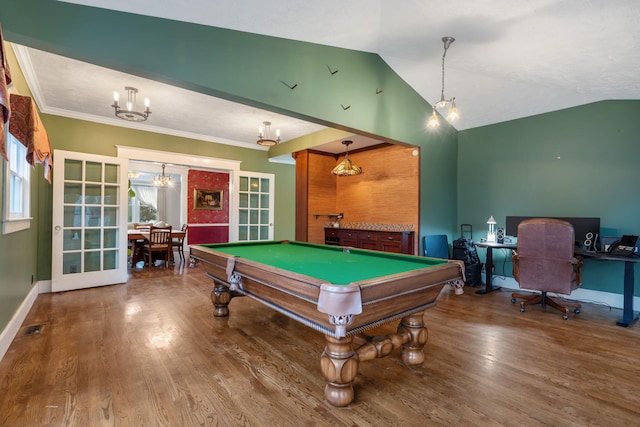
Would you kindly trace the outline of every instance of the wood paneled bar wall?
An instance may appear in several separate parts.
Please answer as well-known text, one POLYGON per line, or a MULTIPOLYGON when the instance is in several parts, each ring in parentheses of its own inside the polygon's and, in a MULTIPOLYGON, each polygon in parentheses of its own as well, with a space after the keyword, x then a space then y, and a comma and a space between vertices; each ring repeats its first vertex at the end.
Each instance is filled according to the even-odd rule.
MULTIPOLYGON (((350 159, 363 169, 364 173, 356 176, 340 177, 331 174, 331 170, 343 157, 312 150, 304 150, 293 154, 296 161, 296 240, 314 243, 325 243, 324 227, 332 219, 326 215, 336 213, 344 213, 342 220, 345 223, 412 225, 416 235, 419 236, 419 190, 420 180, 419 159, 420 151, 418 147, 410 147, 388 144, 382 144, 368 149, 348 151, 350 159)), ((415 238, 414 253, 417 254, 418 238, 415 238)))

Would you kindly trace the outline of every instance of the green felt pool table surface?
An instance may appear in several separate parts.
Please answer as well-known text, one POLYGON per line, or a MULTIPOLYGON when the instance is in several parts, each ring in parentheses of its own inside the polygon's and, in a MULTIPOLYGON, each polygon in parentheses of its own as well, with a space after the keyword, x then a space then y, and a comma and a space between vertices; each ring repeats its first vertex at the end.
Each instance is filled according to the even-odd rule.
POLYGON ((291 242, 285 243, 271 242, 247 242, 227 244, 206 244, 201 246, 240 258, 246 259, 319 279, 337 285, 347 285, 351 283, 434 266, 448 263, 444 260, 356 249, 349 249, 347 253, 343 247, 311 244, 302 242, 291 242))

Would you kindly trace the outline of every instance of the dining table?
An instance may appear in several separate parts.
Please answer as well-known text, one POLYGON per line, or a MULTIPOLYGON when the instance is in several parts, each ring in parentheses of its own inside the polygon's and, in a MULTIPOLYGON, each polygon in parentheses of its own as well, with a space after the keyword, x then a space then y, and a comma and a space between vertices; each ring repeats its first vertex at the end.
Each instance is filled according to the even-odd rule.
MULTIPOLYGON (((144 244, 149 238, 150 233, 149 228, 141 228, 137 229, 128 229, 128 240, 131 244, 131 266, 135 266, 137 262, 143 260, 142 254, 138 250, 138 246, 144 244)), ((179 229, 173 230, 172 228, 171 235, 172 240, 175 238, 181 238, 185 237, 186 233, 185 231, 179 229)), ((173 250, 170 253, 171 262, 173 262, 173 250)))

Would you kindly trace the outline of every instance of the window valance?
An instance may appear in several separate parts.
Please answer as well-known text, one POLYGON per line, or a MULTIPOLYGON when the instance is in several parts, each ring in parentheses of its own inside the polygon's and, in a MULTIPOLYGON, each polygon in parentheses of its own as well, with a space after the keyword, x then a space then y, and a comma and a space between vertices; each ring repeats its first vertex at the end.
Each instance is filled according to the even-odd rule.
POLYGON ((14 94, 10 94, 10 99, 11 119, 9 123, 9 132, 27 148, 27 152, 26 159, 33 167, 36 161, 44 167, 44 176, 50 183, 50 171, 52 167, 52 157, 49 139, 46 131, 41 121, 34 102, 31 97, 14 94))
POLYGON ((8 61, 5 50, 1 27, 0 29, 0 155, 6 160, 8 160, 6 149, 5 133, 4 132, 6 124, 10 116, 10 106, 8 90, 8 86, 11 82, 11 78, 8 61))

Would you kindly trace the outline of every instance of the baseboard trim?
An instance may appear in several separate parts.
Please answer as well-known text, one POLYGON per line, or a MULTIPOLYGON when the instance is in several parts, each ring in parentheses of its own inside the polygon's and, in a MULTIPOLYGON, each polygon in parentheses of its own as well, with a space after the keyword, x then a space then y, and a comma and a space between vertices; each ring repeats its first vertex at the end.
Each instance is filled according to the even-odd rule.
POLYGON ((39 285, 36 283, 26 297, 8 324, 0 334, 0 360, 4 359, 3 358, 17 334, 36 299, 40 291, 39 285))

